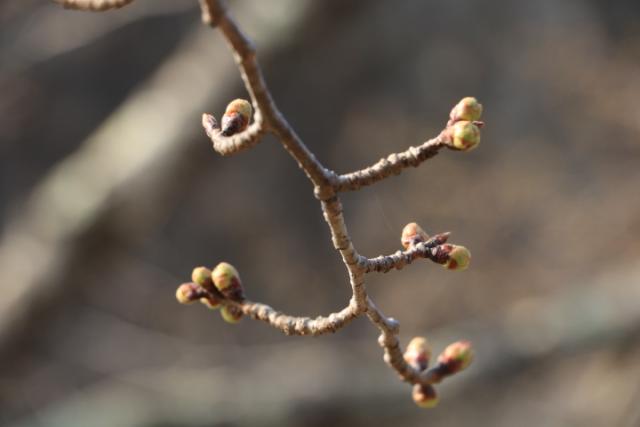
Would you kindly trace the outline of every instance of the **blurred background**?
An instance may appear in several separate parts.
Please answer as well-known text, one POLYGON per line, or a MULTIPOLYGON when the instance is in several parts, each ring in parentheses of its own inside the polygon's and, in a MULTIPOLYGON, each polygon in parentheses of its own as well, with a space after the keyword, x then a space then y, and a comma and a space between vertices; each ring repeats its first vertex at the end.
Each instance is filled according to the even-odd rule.
POLYGON ((450 341, 471 338, 478 352, 471 369, 440 386, 441 404, 430 412, 415 407, 409 390, 383 362, 375 328, 360 318, 332 337, 288 338, 260 323, 246 320, 233 327, 202 306, 180 307, 173 297, 178 284, 189 279, 192 267, 227 260, 240 269, 249 297, 294 314, 315 316, 343 308, 349 297, 347 279, 307 180, 277 142, 268 137, 252 151, 224 159, 214 153, 199 123, 202 111, 220 115, 230 98, 247 97, 222 36, 200 24, 196 0, 138 0, 122 10, 99 14, 65 11, 47 0, 4 0, 0 5, 0 422, 5 426, 151 427, 428 425, 435 426, 640 426, 640 3, 636 1, 474 1, 468 0, 312 2, 308 0, 233 1, 230 9, 256 44, 273 95, 290 122, 323 163, 343 174, 437 135, 458 99, 473 94, 485 105, 483 140, 478 150, 468 153, 445 151, 426 165, 344 197, 346 220, 357 248, 367 257, 397 251, 402 226, 417 220, 428 232, 453 231, 452 241, 469 247, 474 257, 470 270, 454 274, 426 261, 387 275, 369 276, 368 288, 384 312, 400 320, 403 344, 416 334, 431 337, 436 354, 450 341))

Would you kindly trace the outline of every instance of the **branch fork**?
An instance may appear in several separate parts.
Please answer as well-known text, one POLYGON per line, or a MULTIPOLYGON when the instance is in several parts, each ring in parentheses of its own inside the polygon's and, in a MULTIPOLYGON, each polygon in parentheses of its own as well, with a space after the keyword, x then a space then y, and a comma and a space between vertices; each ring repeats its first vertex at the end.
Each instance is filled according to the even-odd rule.
MULTIPOLYGON (((434 385, 466 368, 473 359, 471 344, 463 340, 449 345, 438 357, 435 365, 429 367, 432 350, 426 338, 416 336, 403 352, 398 339, 400 322, 383 314, 368 294, 365 284, 365 274, 383 273, 402 268, 418 259, 428 259, 451 270, 464 270, 469 266, 470 254, 466 248, 448 243, 449 232, 430 236, 416 223, 407 224, 402 231, 401 241, 403 249, 392 254, 369 258, 359 254, 352 241, 345 222, 339 192, 354 191, 400 173, 410 167, 417 167, 446 148, 456 151, 468 151, 479 145, 482 107, 475 98, 464 98, 452 109, 446 126, 436 137, 398 153, 394 153, 363 169, 339 175, 322 165, 299 137, 276 106, 257 61, 254 46, 230 16, 220 0, 199 0, 204 24, 219 29, 229 45, 251 101, 235 100, 227 107, 220 125, 212 114, 202 114, 202 125, 216 152, 224 156, 235 154, 254 147, 267 132, 273 134, 294 159, 312 184, 330 232, 333 246, 340 255, 347 271, 352 292, 350 302, 339 311, 314 318, 288 315, 264 304, 247 300, 237 269, 227 263, 220 263, 212 270, 206 267, 197 267, 193 270, 191 280, 179 286, 175 294, 179 302, 187 304, 199 301, 210 309, 218 310, 225 321, 236 324, 243 316, 259 320, 288 335, 315 336, 336 332, 357 317, 365 315, 380 332, 378 343, 383 348, 384 360, 403 381, 413 385, 412 398, 418 406, 428 408, 437 405, 438 398, 434 385)), ((83 10, 100 11, 123 7, 134 0, 53 0, 65 7, 83 10)))

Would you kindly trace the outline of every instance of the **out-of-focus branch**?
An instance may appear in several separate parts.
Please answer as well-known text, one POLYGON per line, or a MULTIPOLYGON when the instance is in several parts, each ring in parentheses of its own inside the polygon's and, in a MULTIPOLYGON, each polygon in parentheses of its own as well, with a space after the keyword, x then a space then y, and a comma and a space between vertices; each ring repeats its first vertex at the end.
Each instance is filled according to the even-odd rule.
POLYGON ((133 2, 135 0, 53 0, 66 8, 70 9, 86 11, 93 11, 98 12, 121 8, 133 2))

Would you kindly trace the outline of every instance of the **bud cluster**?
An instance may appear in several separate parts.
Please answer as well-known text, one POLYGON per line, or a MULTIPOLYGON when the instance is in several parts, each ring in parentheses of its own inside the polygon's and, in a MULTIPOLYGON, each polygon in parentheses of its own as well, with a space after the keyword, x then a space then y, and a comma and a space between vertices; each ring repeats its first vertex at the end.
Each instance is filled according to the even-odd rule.
MULTIPOLYGON (((426 373, 429 379, 427 384, 418 383, 413 386, 412 397, 414 401, 419 407, 426 408, 432 408, 436 406, 439 400, 437 393, 433 385, 435 383, 439 383, 446 377, 458 373, 465 369, 471 364, 474 355, 470 342, 466 341, 458 341, 447 346, 437 359, 437 364, 426 373)), ((422 337, 415 337, 409 344, 404 354, 405 361, 415 369, 422 371, 426 371, 431 355, 431 349, 426 339, 422 337)))
POLYGON ((480 129, 484 123, 480 121, 483 109, 481 104, 473 97, 466 97, 461 100, 451 111, 447 129, 444 134, 448 137, 449 146, 454 149, 464 151, 468 151, 476 147, 480 142, 480 129))
POLYGON ((191 275, 192 282, 184 283, 179 286, 176 292, 176 299, 182 304, 188 304, 199 301, 209 309, 220 309, 221 318, 230 323, 237 323, 243 316, 242 310, 238 307, 232 304, 225 304, 224 301, 230 301, 238 303, 243 302, 245 298, 243 287, 237 270, 230 264, 225 262, 221 262, 212 270, 203 266, 194 268, 191 275))

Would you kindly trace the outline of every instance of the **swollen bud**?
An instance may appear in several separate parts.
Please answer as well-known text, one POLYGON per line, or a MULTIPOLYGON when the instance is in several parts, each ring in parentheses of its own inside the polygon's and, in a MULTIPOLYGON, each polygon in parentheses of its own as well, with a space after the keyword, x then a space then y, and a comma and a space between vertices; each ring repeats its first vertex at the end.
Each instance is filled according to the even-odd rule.
POLYGON ((212 310, 214 310, 220 308, 221 304, 221 300, 220 300, 216 297, 212 295, 207 295, 209 296, 201 297, 199 301, 208 308, 212 310))
POLYGON ((435 388, 431 385, 414 384, 412 392, 412 397, 414 401, 419 407, 424 408, 433 408, 438 404, 439 400, 435 388))
POLYGON ((448 260, 444 263, 444 267, 448 269, 453 270, 462 271, 467 269, 470 263, 471 255, 469 251, 466 247, 457 245, 447 245, 447 249, 449 249, 448 260))
POLYGON ((482 114, 483 109, 482 105, 478 102, 476 98, 472 97, 465 97, 451 110, 450 117, 450 123, 461 121, 469 121, 471 122, 479 120, 482 114))
POLYGON ((429 236, 417 223, 413 222, 408 224, 403 228, 401 237, 401 241, 402 245, 405 249, 409 249, 413 245, 419 243, 424 242, 429 239, 429 236))
POLYGON ((252 115, 252 107, 250 103, 243 99, 235 99, 229 103, 221 120, 221 133, 225 136, 230 136, 243 131, 247 128, 252 115))
POLYGON ((180 304, 189 304, 194 302, 200 299, 203 295, 203 290, 197 284, 193 283, 183 283, 177 288, 176 293, 176 298, 180 304))
POLYGON ((211 270, 205 267, 197 267, 193 269, 191 279, 192 277, 192 281, 205 289, 210 290, 214 287, 213 282, 211 276, 211 270))
POLYGON ((224 305, 220 311, 221 316, 223 320, 229 323, 234 324, 239 322, 243 316, 242 312, 238 307, 228 305, 224 305))
POLYGON ((450 138, 450 144, 455 149, 463 151, 468 151, 476 147, 480 142, 480 129, 475 123, 468 121, 459 121, 451 125, 448 130, 450 138))
POLYGON ((406 362, 414 368, 420 371, 425 370, 428 366, 429 360, 431 357, 431 347, 425 337, 414 337, 409 343, 403 356, 406 362))
POLYGON ((473 350, 470 341, 459 341, 449 345, 438 357, 438 362, 446 372, 447 375, 454 374, 463 370, 469 366, 473 360, 474 356, 473 350))
POLYGON ((212 280, 215 286, 225 298, 235 301, 243 301, 245 298, 241 281, 237 270, 231 264, 224 262, 220 262, 211 273, 212 280))

